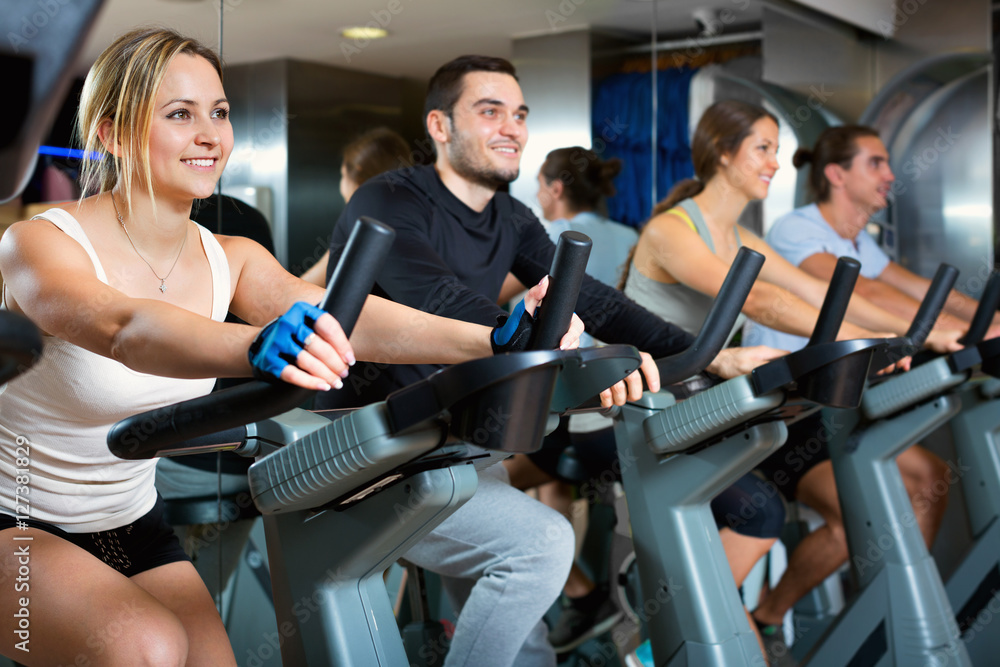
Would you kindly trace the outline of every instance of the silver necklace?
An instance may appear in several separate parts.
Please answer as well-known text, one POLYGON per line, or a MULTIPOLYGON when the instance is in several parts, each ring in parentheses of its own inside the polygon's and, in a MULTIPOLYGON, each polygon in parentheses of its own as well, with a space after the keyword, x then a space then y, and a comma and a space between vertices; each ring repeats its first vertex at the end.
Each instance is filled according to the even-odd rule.
POLYGON ((138 250, 131 238, 123 220, 123 216, 119 211, 113 193, 111 198, 119 224, 125 233, 130 244, 137 255, 150 269, 153 274, 160 282, 159 290, 163 293, 166 291, 165 280, 170 276, 176 265, 183 251, 184 246, 186 242, 187 233, 185 233, 181 244, 173 263, 165 276, 160 277, 150 263, 146 260, 138 250))

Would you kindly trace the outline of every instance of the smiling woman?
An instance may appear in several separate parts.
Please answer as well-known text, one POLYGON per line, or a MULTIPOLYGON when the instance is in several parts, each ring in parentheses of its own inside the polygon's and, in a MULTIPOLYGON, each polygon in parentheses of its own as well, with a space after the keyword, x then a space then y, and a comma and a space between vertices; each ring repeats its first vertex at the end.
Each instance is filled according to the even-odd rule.
MULTIPOLYGON (((737 219, 750 201, 766 198, 771 180, 777 170, 778 126, 775 117, 761 107, 733 100, 714 103, 699 120, 691 145, 696 179, 679 182, 663 202, 654 207, 653 216, 646 225, 626 269, 624 292, 664 318, 694 332, 716 295, 741 244, 764 254, 767 260, 743 308, 744 316, 783 330, 808 336, 812 331, 827 285, 793 266, 750 231, 738 228, 737 219)), ((859 298, 854 298, 840 334, 844 338, 870 337, 873 331, 906 332, 907 322, 859 298)))
POLYGON ((124 36, 111 46, 93 66, 82 91, 79 119, 80 134, 86 154, 93 156, 107 150, 118 159, 86 159, 81 179, 85 192, 104 192, 120 185, 127 209, 131 213, 132 191, 136 176, 153 199, 150 145, 158 138, 153 136, 166 120, 192 120, 194 114, 186 107, 197 108, 198 101, 186 98, 182 91, 198 92, 201 99, 219 96, 207 104, 211 108, 207 115, 218 121, 210 134, 218 145, 212 160, 217 161, 216 179, 224 166, 233 145, 232 129, 228 121, 228 104, 222 91, 222 65, 216 53, 188 39, 177 45, 147 31, 137 31, 124 36), (125 67, 128 62, 140 62, 143 66, 125 67), (185 56, 174 63, 177 52, 185 56), (128 96, 122 94, 127 90, 135 93, 128 96), (156 90, 156 98, 149 94, 156 90))
MULTIPOLYGON (((234 145, 219 59, 202 45, 166 29, 139 29, 117 39, 99 58, 86 79, 79 112, 80 132, 88 156, 84 169, 85 196, 10 227, 0 241, 3 307, 24 314, 45 333, 43 359, 34 367, 6 385, 0 395, 0 539, 9 541, 14 533, 31 543, 31 652, 25 653, 14 646, 19 601, 9 589, 0 593, 0 652, 28 665, 75 664, 83 660, 105 664, 235 665, 234 655, 211 597, 165 521, 153 482, 155 461, 123 461, 110 455, 105 440, 109 426, 123 417, 208 393, 217 377, 255 376, 321 391, 341 387, 355 358, 378 362, 451 364, 492 354, 489 327, 448 320, 369 296, 349 342, 334 317, 310 305, 321 301, 323 289, 293 277, 262 247, 248 239, 214 235, 189 219, 193 200, 212 194, 234 145), (18 462, 13 455, 21 443, 32 451, 30 522, 18 523, 15 497, 18 462), (94 645, 110 625, 127 626, 113 643, 94 645), (228 311, 250 324, 224 323, 228 311)), ((21 564, 0 549, 0 580, 12 580, 21 564)), ((545 294, 542 284, 533 288, 529 308, 545 294)))
MULTIPOLYGON (((35 576, 31 582, 32 652, 22 656, 4 639, 0 651, 26 664, 63 664, 93 652, 88 658, 131 663, 236 664, 212 600, 162 517, 163 507, 152 486, 153 462, 138 465, 114 460, 103 443, 108 424, 135 410, 208 393, 217 374, 240 374, 254 328, 221 330, 232 292, 229 259, 217 239, 188 220, 192 198, 210 195, 233 145, 217 58, 210 50, 168 31, 146 30, 127 33, 102 54, 88 75, 81 97, 79 131, 87 157, 83 171, 84 199, 13 226, 0 243, 0 262, 5 278, 4 307, 24 313, 46 332, 43 361, 5 389, 0 400, 0 441, 12 432, 30 444, 35 460, 47 462, 32 469, 32 521, 20 532, 31 539, 35 576), (98 647, 87 641, 119 619, 122 608, 131 610, 128 635, 98 647), (229 340, 211 347, 203 339, 214 331, 229 340), (229 360, 213 367, 203 363, 213 353, 229 360)), ((10 460, 0 455, 0 487, 7 489, 10 460)), ((9 506, 0 505, 0 530, 8 528, 9 506)), ((0 605, 6 617, 10 596, 0 594, 0 605)))

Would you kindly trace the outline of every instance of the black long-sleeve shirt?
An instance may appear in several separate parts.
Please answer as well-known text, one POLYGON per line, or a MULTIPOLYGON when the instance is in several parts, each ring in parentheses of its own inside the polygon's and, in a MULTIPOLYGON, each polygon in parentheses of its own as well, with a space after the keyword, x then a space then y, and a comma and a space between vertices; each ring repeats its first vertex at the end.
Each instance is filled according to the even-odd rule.
MULTIPOLYGON (((490 326, 505 312, 496 303, 507 272, 513 273, 524 285, 532 286, 549 272, 555 249, 543 226, 527 206, 499 191, 482 212, 473 211, 446 188, 432 165, 390 172, 370 180, 356 191, 336 224, 331 240, 328 280, 357 218, 367 215, 395 229, 397 236, 372 293, 429 313, 490 326)), ((653 315, 613 289, 588 276, 584 280, 576 309, 589 334, 605 342, 632 344, 658 358, 680 352, 692 343, 691 335, 653 315)), ((318 396, 318 407, 348 407, 381 400, 390 392, 429 375, 437 366, 380 365, 359 363, 352 370, 344 389, 318 396)))

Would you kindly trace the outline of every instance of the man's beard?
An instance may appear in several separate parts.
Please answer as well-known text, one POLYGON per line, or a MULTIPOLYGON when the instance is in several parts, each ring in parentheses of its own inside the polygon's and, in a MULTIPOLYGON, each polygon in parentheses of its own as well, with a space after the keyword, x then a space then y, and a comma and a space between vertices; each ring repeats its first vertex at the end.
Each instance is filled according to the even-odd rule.
POLYGON ((454 171, 462 177, 479 185, 490 188, 495 190, 517 179, 519 172, 519 166, 509 170, 502 170, 495 167, 484 159, 477 160, 477 156, 469 148, 469 141, 458 132, 452 135, 455 140, 448 144, 448 153, 449 161, 454 171))
POLYGON ((888 207, 891 203, 889 195, 890 193, 884 196, 877 194, 866 201, 856 205, 856 209, 865 213, 867 218, 870 218, 888 207))

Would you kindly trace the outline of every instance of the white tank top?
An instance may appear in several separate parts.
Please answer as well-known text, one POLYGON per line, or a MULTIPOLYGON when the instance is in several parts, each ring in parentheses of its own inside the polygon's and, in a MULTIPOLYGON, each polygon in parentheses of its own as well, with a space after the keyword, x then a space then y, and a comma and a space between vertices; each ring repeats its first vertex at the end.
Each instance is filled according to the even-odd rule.
MULTIPOLYGON (((96 532, 120 527, 131 523, 151 510, 157 498, 154 484, 155 460, 129 461, 119 459, 109 452, 105 438, 111 425, 124 417, 211 392, 215 379, 173 379, 136 372, 118 362, 52 336, 43 337, 43 355, 34 367, 0 389, 0 512, 21 515, 26 508, 31 519, 47 522, 71 533, 96 532), (18 460, 28 446, 28 484, 17 484, 18 460), (29 504, 15 507, 15 492, 29 504)), ((211 268, 213 284, 212 320, 223 321, 229 308, 230 274, 224 251, 212 233, 199 225, 202 244, 211 268)), ((35 217, 49 220, 85 248, 94 265, 98 279, 107 284, 107 277, 94 249, 76 218, 58 207, 35 217)))

